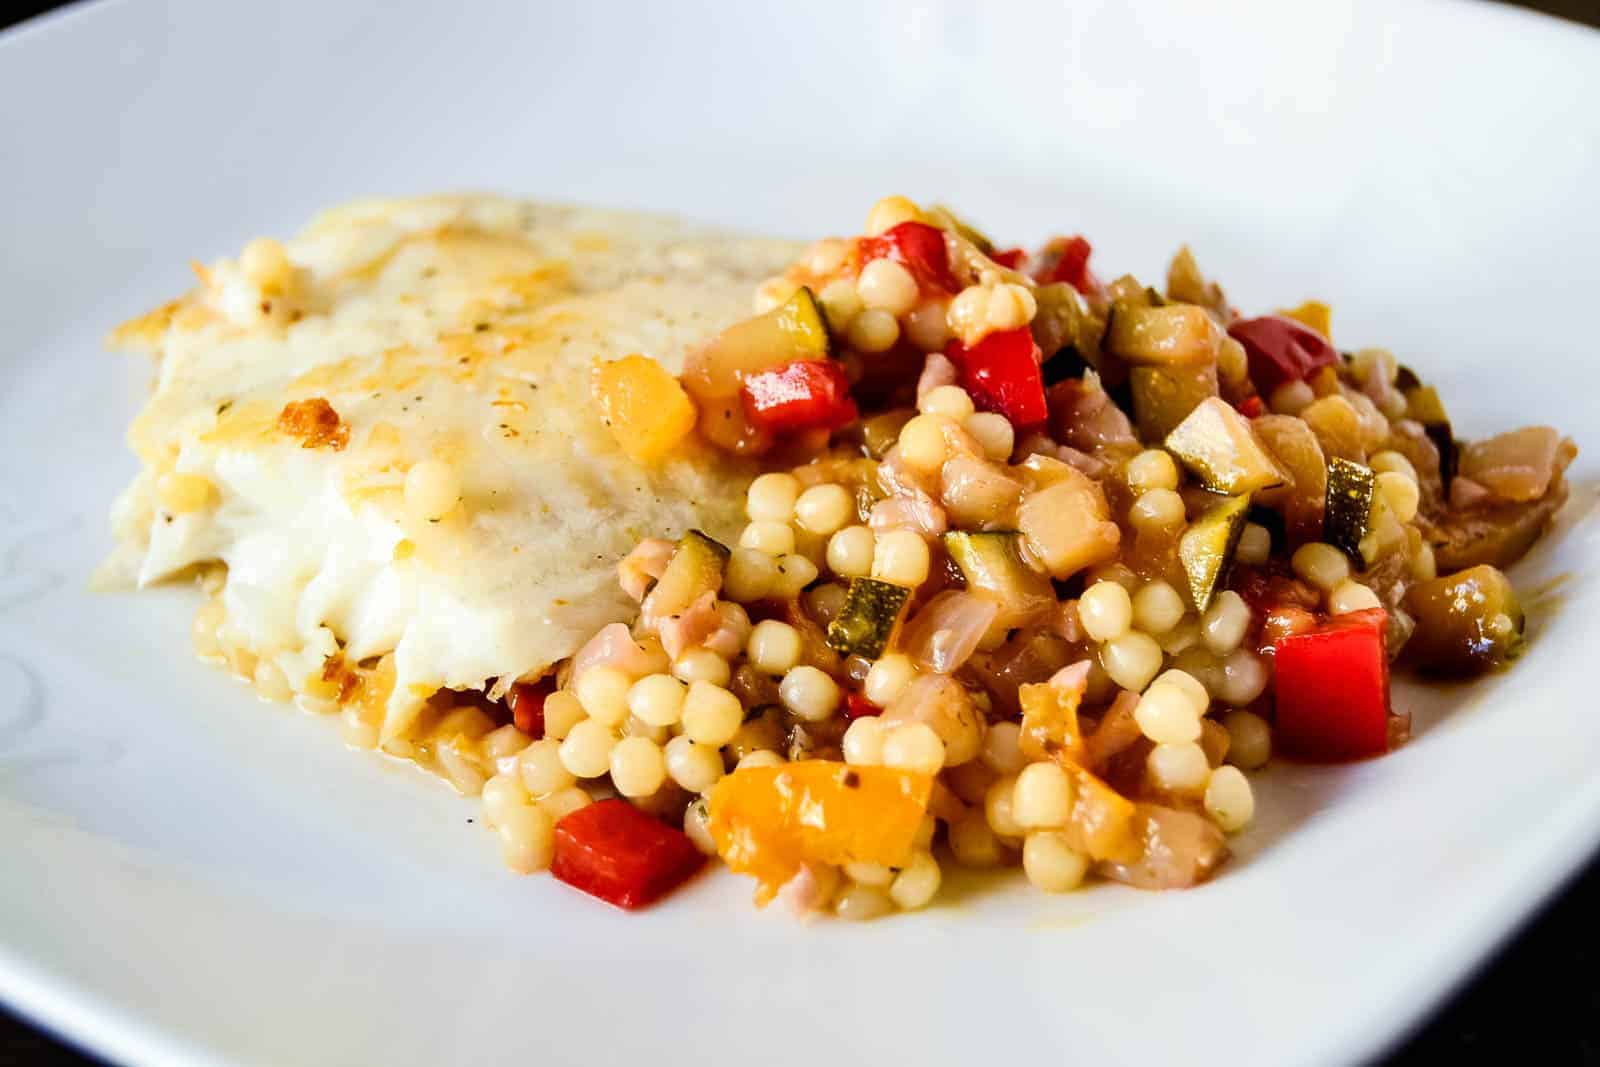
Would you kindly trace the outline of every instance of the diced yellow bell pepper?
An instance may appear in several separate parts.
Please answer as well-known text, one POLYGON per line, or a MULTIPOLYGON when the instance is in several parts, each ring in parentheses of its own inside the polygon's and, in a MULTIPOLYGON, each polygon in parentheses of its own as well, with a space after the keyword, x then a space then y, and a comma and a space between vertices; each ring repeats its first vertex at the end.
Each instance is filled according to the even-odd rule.
POLYGON ((859 861, 900 867, 908 860, 929 802, 934 779, 929 775, 881 767, 853 767, 837 761, 811 760, 774 767, 746 768, 723 777, 709 797, 709 829, 719 854, 733 871, 752 875, 758 880, 757 904, 764 904, 807 863, 842 864, 859 861))
POLYGON ((1331 309, 1329 305, 1320 301, 1310 300, 1293 309, 1285 310, 1278 312, 1283 316, 1294 320, 1316 331, 1331 342, 1331 309))
POLYGON ((656 462, 675 447, 694 429, 696 410, 681 384, 658 363, 642 355, 633 354, 611 362, 596 361, 593 371, 592 392, 602 418, 617 442, 630 457, 641 463, 656 462))

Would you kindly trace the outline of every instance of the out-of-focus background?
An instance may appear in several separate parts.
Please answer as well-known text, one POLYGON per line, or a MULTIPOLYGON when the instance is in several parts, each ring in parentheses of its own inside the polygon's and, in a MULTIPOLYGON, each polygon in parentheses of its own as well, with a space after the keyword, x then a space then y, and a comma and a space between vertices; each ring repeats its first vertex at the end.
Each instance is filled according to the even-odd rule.
MULTIPOLYGON (((1594 903, 1600 900, 1600 859, 1596 859, 1524 930, 1430 1020, 1384 1062, 1401 1065, 1456 1061, 1475 1063, 1501 1056, 1534 1056, 1546 1064, 1600 1063, 1600 961, 1592 934, 1594 903)), ((10 1013, 0 1001, 0 1067, 25 1064, 31 1067, 83 1067, 99 1063, 10 1013)), ((1513 0, 1512 5, 1579 22, 1600 30, 1600 0, 1513 0)), ((23 0, 0 9, 0 29, 66 4, 23 0)), ((1486 76, 1493 76, 1492 42, 1485 42, 1485 55, 1462 60, 1484 64, 1486 76)), ((1338 1005, 1328 1005, 1329 1025, 1337 1026, 1338 1005)), ((1397 909, 1427 905, 1422 901, 1396 901, 1397 909)), ((1219 1004, 1219 1020, 1225 1028, 1226 1008, 1219 1004)), ((1450 886, 1440 885, 1439 893, 1451 893, 1450 886)), ((1395 936, 1404 937, 1403 925, 1395 936)))

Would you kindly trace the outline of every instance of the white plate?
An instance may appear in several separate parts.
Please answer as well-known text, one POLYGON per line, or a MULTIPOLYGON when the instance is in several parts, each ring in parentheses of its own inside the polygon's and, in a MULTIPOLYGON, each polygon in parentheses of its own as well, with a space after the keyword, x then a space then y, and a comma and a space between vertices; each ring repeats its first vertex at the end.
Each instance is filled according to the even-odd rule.
POLYGON ((1600 721, 1594 714, 1591 620, 1600 612, 1594 449, 1593 293, 1600 278, 1600 111, 1590 107, 1600 36, 1480 5, 974 5, 683 5, 173 2, 69 10, 0 41, 0 841, 0 996, 108 1056, 151 1063, 710 1062, 740 1054, 769 1062, 968 1062, 1000 1052, 1095 1062, 1333 1063, 1371 1055, 1424 1012, 1585 857, 1600 834, 1600 721), (860 928, 752 912, 743 881, 719 875, 642 915, 616 914, 545 879, 508 876, 466 804, 416 774, 342 750, 330 725, 256 700, 187 654, 190 592, 94 597, 83 581, 108 543, 104 512, 134 464, 120 442, 146 369, 98 347, 104 328, 185 286, 188 258, 210 259, 350 196, 467 187, 666 209, 795 235, 853 231, 871 201, 888 190, 950 200, 998 233, 1031 241, 1051 230, 1088 231, 1103 270, 1156 276, 1184 239, 1247 309, 1329 297, 1343 344, 1385 343, 1435 377, 1468 433, 1546 420, 1578 433, 1586 453, 1563 530, 1516 573, 1525 590, 1565 574, 1560 594, 1537 598, 1531 651, 1512 673, 1469 688, 1402 694, 1421 724, 1417 741, 1385 760, 1340 769, 1274 769, 1238 862, 1202 890, 1157 897, 1110 887, 1049 899, 1009 885, 965 888, 930 912, 860 928))

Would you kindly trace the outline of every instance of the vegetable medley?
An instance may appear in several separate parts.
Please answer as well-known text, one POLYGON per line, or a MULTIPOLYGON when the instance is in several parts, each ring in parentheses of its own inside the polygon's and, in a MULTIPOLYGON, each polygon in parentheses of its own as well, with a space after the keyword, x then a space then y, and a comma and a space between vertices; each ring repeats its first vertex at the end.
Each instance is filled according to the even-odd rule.
POLYGON ((1043 892, 1070 891, 1092 875, 1146 888, 1192 887, 1217 871, 1256 807, 1249 777, 1275 754, 1330 762, 1377 756, 1407 739, 1408 717, 1390 704, 1390 663, 1459 676, 1501 667, 1518 655, 1524 616, 1502 569, 1525 553, 1563 502, 1574 445, 1551 427, 1529 427, 1468 444, 1457 439, 1436 391, 1384 349, 1337 350, 1326 304, 1243 318, 1183 248, 1159 291, 1128 276, 1101 281, 1084 237, 1054 238, 1035 253, 1000 248, 950 212, 891 197, 873 207, 863 237, 824 240, 757 293, 757 312, 692 352, 680 380, 639 356, 595 367, 594 400, 620 444, 640 463, 654 463, 693 435, 760 463, 736 546, 692 530, 677 541, 645 540, 619 565, 619 582, 640 605, 636 622, 605 627, 554 677, 514 687, 511 713, 531 742, 484 789, 487 813, 519 870, 552 866, 558 878, 625 908, 648 903, 693 874, 710 854, 757 881, 757 899, 858 919, 923 907, 938 893, 943 865, 1015 867, 1043 892))

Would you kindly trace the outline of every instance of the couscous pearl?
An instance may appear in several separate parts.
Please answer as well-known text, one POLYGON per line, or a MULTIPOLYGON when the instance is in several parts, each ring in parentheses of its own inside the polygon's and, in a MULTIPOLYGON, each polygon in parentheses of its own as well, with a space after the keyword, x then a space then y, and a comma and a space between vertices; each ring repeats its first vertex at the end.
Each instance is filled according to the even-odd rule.
POLYGON ((731 742, 743 722, 744 714, 743 707, 736 695, 726 688, 706 682, 697 681, 691 684, 685 697, 681 719, 682 733, 696 743, 716 748, 731 742))
POLYGON ((632 798, 651 795, 663 785, 666 777, 666 769, 662 749, 650 739, 642 737, 627 737, 618 742, 610 752, 610 771, 613 783, 623 796, 632 798))
POLYGON ((796 503, 802 488, 798 479, 787 473, 775 472, 762 475, 753 480, 747 492, 746 513, 751 520, 763 520, 787 523, 794 515, 796 503))
POLYGON ((1152 684, 1152 688, 1161 684, 1178 689, 1188 700, 1197 716, 1204 715, 1209 707, 1210 699, 1209 692, 1200 679, 1183 669, 1173 668, 1161 673, 1152 684))
POLYGON ((588 717, 605 726, 618 726, 628 715, 628 694, 633 681, 618 668, 607 666, 590 667, 576 679, 575 693, 588 717))
POLYGON ((1195 616, 1187 615, 1167 632, 1157 636, 1165 653, 1175 656, 1200 643, 1199 621, 1195 616))
POLYGON ((898 439, 899 456, 911 467, 927 472, 938 471, 947 459, 945 429, 948 423, 941 415, 923 414, 911 418, 901 430, 898 439))
POLYGON ((1154 635, 1166 634, 1183 619, 1186 609, 1183 598, 1171 584, 1158 579, 1145 584, 1131 599, 1132 623, 1144 632, 1154 635))
POLYGON ((936 895, 942 879, 940 867, 931 854, 924 850, 913 853, 910 860, 895 876, 889 888, 889 896, 903 910, 916 910, 926 906, 936 895))
POLYGON ((1254 812, 1254 797, 1249 781, 1236 766, 1222 766, 1213 772, 1204 797, 1205 810, 1224 832, 1232 833, 1242 829, 1252 820, 1254 812))
POLYGON ((1273 413, 1285 415, 1298 415, 1315 401, 1316 395, 1311 386, 1304 381, 1292 381, 1279 386, 1273 391, 1268 399, 1268 406, 1273 413))
POLYGON ((257 694, 264 700, 282 702, 292 699, 293 691, 283 669, 270 659, 262 658, 255 666, 252 681, 257 694))
POLYGON ((877 236, 904 222, 920 220, 921 214, 915 203, 906 197, 897 194, 885 197, 876 202, 870 210, 866 222, 865 233, 870 236, 877 236))
POLYGON ((1291 557, 1291 567, 1296 575, 1319 589, 1326 591, 1331 590, 1347 579, 1350 573, 1350 563, 1348 558, 1341 550, 1330 544, 1322 542, 1309 542, 1296 550, 1291 557))
POLYGON ((1186 513, 1182 498, 1175 490, 1158 488, 1141 493, 1129 511, 1130 520, 1136 527, 1146 530, 1164 530, 1177 527, 1185 521, 1186 513))
POLYGON ((919 349, 925 352, 942 352, 950 337, 946 305, 936 301, 929 301, 918 306, 905 317, 904 328, 908 339, 919 349))
POLYGON ((983 450, 986 458, 998 462, 1006 462, 1010 458, 1015 447, 1015 431, 1010 421, 1003 415, 993 412, 977 412, 966 417, 962 425, 983 450))
POLYGON ((484 816, 491 826, 498 826, 505 814, 514 809, 527 806, 531 801, 530 794, 516 775, 498 774, 489 778, 484 784, 481 794, 484 816))
POLYGON ((973 345, 989 332, 989 304, 990 294, 987 287, 981 285, 967 286, 953 298, 947 307, 947 326, 949 331, 967 345, 973 345))
POLYGON ((1201 632, 1204 643, 1215 654, 1224 655, 1238 647, 1247 633, 1251 619, 1250 609, 1241 596, 1233 590, 1225 590, 1215 598, 1201 619, 1201 632))
POLYGON ((481 743, 482 755, 493 765, 502 771, 514 767, 516 757, 530 745, 532 739, 522 732, 513 724, 508 723, 497 728, 485 736, 481 743))
POLYGON ((903 692, 916 675, 916 666, 909 657, 900 653, 890 653, 875 661, 869 669, 863 684, 863 691, 868 700, 880 707, 887 707, 903 692))
POLYGON ((686 690, 683 682, 667 674, 654 674, 638 680, 629 690, 628 705, 631 714, 650 726, 668 727, 677 724, 681 717, 686 690))
POLYGON ((1159 744, 1176 744, 1198 741, 1201 732, 1200 721, 1201 713, 1195 710, 1195 701, 1178 685, 1167 683, 1152 686, 1142 695, 1134 712, 1135 720, 1144 736, 1159 744))
POLYGON ((544 707, 545 737, 558 741, 565 738, 573 725, 587 717, 587 713, 573 690, 559 690, 547 696, 544 707))
POLYGON ((777 560, 771 555, 757 548, 739 547, 732 551, 724 574, 723 593, 732 600, 743 603, 752 603, 769 597, 779 578, 777 560))
POLYGON ((1117 685, 1134 692, 1142 692, 1161 668, 1164 656, 1161 646, 1149 635, 1136 631, 1130 631, 1103 644, 1100 651, 1101 662, 1106 672, 1117 685))
POLYGON ((885 864, 865 862, 850 862, 843 865, 843 873, 857 884, 886 888, 895 880, 895 870, 885 864))
POLYGON ((774 675, 781 675, 797 664, 801 655, 802 645, 799 633, 792 625, 775 620, 764 620, 753 627, 747 647, 747 659, 757 670, 774 675))
POLYGON ((715 841, 710 832, 708 806, 703 800, 689 804, 684 814, 683 831, 701 852, 709 856, 715 856, 717 852, 715 841))
POLYGON ((750 752, 740 758, 736 766, 736 770, 777 767, 782 765, 786 762, 780 754, 770 750, 762 749, 750 752))
POLYGON ((870 354, 886 351, 894 345, 899 335, 899 325, 895 316, 886 311, 876 308, 866 308, 852 319, 847 330, 848 343, 859 352, 870 354))
POLYGON ((1025 832, 1015 819, 1012 806, 1017 777, 1008 775, 996 780, 989 788, 985 795, 984 808, 985 817, 991 830, 1002 838, 1019 838, 1025 832))
POLYGON ((1094 641, 1105 642, 1121 636, 1129 631, 1133 610, 1129 594, 1121 585, 1105 580, 1089 586, 1078 601, 1078 617, 1084 632, 1094 641))
POLYGON ((1037 310, 1035 298, 1027 287, 1013 283, 1005 283, 993 287, 989 292, 987 304, 987 324, 989 333, 1013 330, 1026 326, 1033 318, 1037 310))
POLYGON ((1013 721, 1006 720, 992 724, 986 733, 981 758, 984 764, 999 774, 1005 775, 1018 773, 1026 763, 1026 758, 1020 748, 1021 725, 1013 721))
POLYGON ((611 750, 619 741, 611 726, 591 718, 575 725, 561 744, 560 753, 562 763, 576 778, 597 778, 609 771, 611 750))
POLYGON ((1393 450, 1383 450, 1370 457, 1368 464, 1373 471, 1380 475, 1384 473, 1400 473, 1406 475, 1415 483, 1420 481, 1414 466, 1404 454, 1393 450))
POLYGON ((683 734, 669 740, 664 749, 664 757, 667 774, 682 788, 693 793, 702 793, 712 788, 724 773, 722 756, 716 747, 696 744, 683 734))
POLYGON ((1030 883, 1044 892, 1057 893, 1070 891, 1080 886, 1089 868, 1088 858, 1071 847, 1065 836, 1057 831, 1035 831, 1027 835, 1023 845, 1022 860, 1024 871, 1030 883))
POLYGON ((886 731, 884 723, 875 715, 855 719, 846 730, 841 741, 842 753, 846 763, 857 766, 874 766, 883 763, 883 747, 886 731))
POLYGON ((1247 523, 1241 533, 1235 554, 1235 561, 1249 565, 1259 565, 1265 563, 1270 556, 1272 544, 1271 534, 1265 527, 1255 523, 1247 523))
POLYGON ((575 785, 557 791, 539 799, 538 807, 545 811, 553 820, 558 822, 564 817, 593 803, 593 798, 581 787, 575 785))
POLYGON ((672 729, 668 726, 656 726, 645 722, 636 716, 630 715, 624 724, 621 734, 624 738, 631 737, 639 737, 649 739, 658 745, 664 745, 672 735, 672 729))
POLYGON ((987 868, 999 865, 1004 857, 999 840, 982 812, 972 811, 948 826, 947 841, 956 860, 962 866, 972 868, 987 868))
POLYGON ((923 722, 906 722, 889 729, 884 737, 882 758, 884 765, 898 769, 935 775, 944 765, 945 747, 937 732, 923 722))
POLYGON ((210 481, 201 475, 171 471, 160 476, 157 481, 157 497, 163 509, 174 514, 185 514, 203 510, 213 502, 214 487, 210 481))
POLYGON ((853 884, 840 893, 833 905, 835 915, 844 920, 865 921, 881 917, 894 911, 894 904, 887 892, 881 888, 857 884, 853 884))
POLYGON ((964 388, 954 385, 945 385, 934 388, 922 396, 918 402, 918 410, 923 413, 943 416, 959 423, 975 413, 975 407, 971 397, 964 388))
POLYGON ((1147 766, 1152 780, 1157 787, 1171 792, 1197 794, 1205 788, 1211 770, 1204 751, 1199 744, 1192 742, 1156 744, 1147 756, 1147 766))
POLYGON ((1225 705, 1240 707, 1250 704, 1264 692, 1268 681, 1268 669, 1259 656, 1247 648, 1239 648, 1228 655, 1222 662, 1217 696, 1225 705))
POLYGON ((672 674, 687 685, 697 681, 707 682, 719 686, 726 686, 732 671, 726 659, 707 648, 697 647, 684 651, 672 665, 672 674))
POLYGON ((824 536, 831 535, 851 522, 856 514, 855 500, 849 491, 837 484, 828 483, 811 487, 800 494, 793 508, 796 520, 801 527, 812 533, 824 536))
POLYGON ((793 527, 786 521, 758 520, 749 523, 740 534, 739 547, 758 550, 772 556, 779 556, 795 552, 795 533, 793 527))
POLYGON ((1054 828, 1065 826, 1071 814, 1073 798, 1073 783, 1061 767, 1052 762, 1037 762, 1026 765, 1017 776, 1011 808, 1011 813, 1017 824, 1025 829, 1054 828))
POLYGON ((1328 594, 1328 609, 1331 614, 1340 615, 1382 606, 1379 598, 1370 588, 1350 578, 1341 583, 1328 594))
POLYGON ((291 268, 285 249, 281 242, 271 238, 257 238, 252 240, 242 249, 238 262, 241 273, 258 287, 267 288, 279 286, 284 282, 291 268))
POLYGON ((1410 562, 1410 569, 1412 577, 1419 581, 1426 581, 1431 580, 1437 576, 1437 565, 1434 550, 1430 544, 1423 542, 1412 556, 1410 562))
POLYGON ((1162 449, 1148 449, 1133 457, 1126 465, 1125 476, 1129 488, 1136 493, 1142 493, 1157 489, 1176 490, 1179 482, 1177 467, 1171 456, 1162 449))
POLYGON ((827 674, 814 666, 800 665, 787 672, 779 686, 780 699, 783 705, 796 716, 806 721, 819 722, 830 717, 839 704, 840 692, 839 685, 827 674))
POLYGON ((818 296, 829 328, 835 335, 842 335, 846 333, 850 324, 862 311, 863 305, 853 280, 847 279, 837 279, 824 286, 818 296))
POLYGON ((413 465, 406 474, 403 485, 403 496, 407 512, 416 518, 427 521, 437 521, 454 508, 460 499, 461 485, 459 474, 452 466, 437 460, 422 460, 413 465))
POLYGON ((508 867, 520 873, 531 873, 547 869, 553 857, 554 839, 554 820, 549 813, 539 807, 525 805, 507 813, 497 825, 502 844, 502 856, 508 867))
POLYGON ((927 543, 918 533, 905 529, 887 530, 877 536, 871 574, 874 578, 914 589, 927 579, 930 565, 930 555, 927 543))
POLYGON ((772 587, 771 595, 782 600, 797 598, 818 576, 820 570, 811 560, 801 554, 787 554, 777 560, 777 576, 772 587))
POLYGON ((1230 712, 1222 718, 1222 723, 1228 732, 1230 739, 1227 755, 1227 762, 1246 770, 1255 769, 1267 763, 1271 754, 1271 730, 1266 720, 1250 711, 1238 710, 1230 712))
POLYGON ((560 742, 550 738, 545 738, 532 743, 517 756, 518 771, 525 789, 534 797, 540 797, 575 785, 575 777, 562 762, 560 754, 560 742))
POLYGON ((1382 493, 1396 519, 1403 523, 1410 522, 1416 517, 1420 502, 1420 491, 1415 479, 1403 473, 1395 471, 1387 471, 1376 475, 1376 490, 1382 493))
POLYGON ((805 608, 819 624, 825 628, 842 610, 847 600, 848 594, 846 586, 835 581, 816 586, 805 593, 805 608))
POLYGON ((881 310, 897 318, 910 312, 917 304, 921 292, 916 279, 906 267, 895 260, 884 258, 870 261, 862 267, 856 283, 857 289, 865 308, 881 310))
POLYGON ((808 251, 805 259, 806 267, 812 274, 819 277, 829 275, 840 269, 845 264, 850 252, 850 242, 839 238, 824 238, 815 242, 808 251))
POLYGON ((848 578, 863 577, 870 574, 876 546, 876 535, 869 527, 862 525, 852 525, 839 530, 829 540, 826 552, 826 561, 829 569, 839 576, 848 578))

